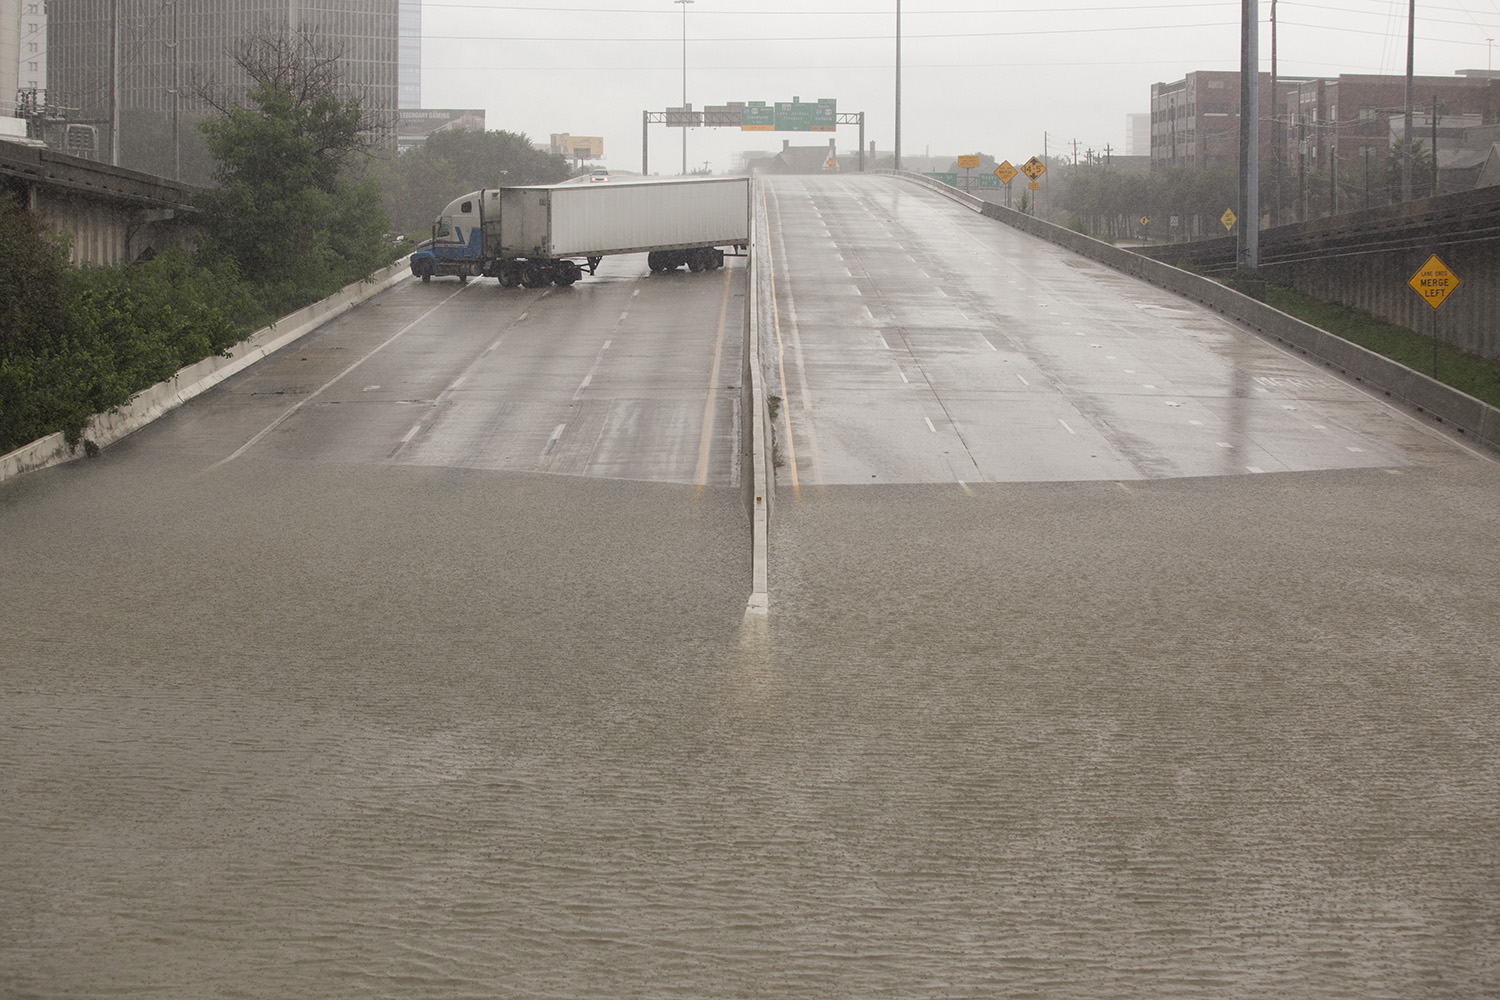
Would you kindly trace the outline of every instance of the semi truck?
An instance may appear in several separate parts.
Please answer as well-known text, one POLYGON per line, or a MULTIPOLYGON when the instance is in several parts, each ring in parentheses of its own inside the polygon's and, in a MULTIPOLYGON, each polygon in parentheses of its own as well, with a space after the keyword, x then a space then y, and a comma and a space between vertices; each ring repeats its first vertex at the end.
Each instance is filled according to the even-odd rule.
POLYGON ((694 272, 722 267, 726 248, 737 255, 748 245, 749 178, 739 177, 680 180, 487 188, 465 194, 450 202, 435 221, 431 238, 420 243, 409 259, 412 273, 426 282, 437 276, 496 277, 502 286, 570 285, 581 278, 585 267, 592 276, 605 255, 645 252, 651 271, 668 271, 685 265, 694 272))

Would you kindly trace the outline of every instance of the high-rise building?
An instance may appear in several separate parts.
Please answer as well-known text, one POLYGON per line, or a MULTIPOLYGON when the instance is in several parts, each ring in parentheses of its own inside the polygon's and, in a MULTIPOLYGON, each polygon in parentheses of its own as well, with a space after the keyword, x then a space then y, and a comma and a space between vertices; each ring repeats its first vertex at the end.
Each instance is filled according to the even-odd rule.
POLYGON ((402 109, 421 109, 421 62, 422 40, 421 22, 422 18, 421 0, 399 0, 399 62, 398 107, 402 109))
POLYGON ((1126 144, 1125 155, 1130 156, 1149 156, 1151 152, 1151 113, 1127 113, 1126 144))
POLYGON ((212 86, 232 95, 246 91, 250 80, 235 60, 235 52, 254 36, 304 32, 336 56, 346 93, 358 97, 374 119, 387 124, 393 142, 400 56, 398 6, 417 0, 68 0, 51 4, 48 24, 48 108, 74 123, 92 127, 97 138, 94 150, 72 149, 103 161, 170 176, 180 173, 184 180, 202 180, 207 171, 195 125, 208 111, 200 91, 212 86))
POLYGON ((22 0, 0 0, 0 116, 10 116, 15 113, 18 87, 19 55, 19 40, 21 25, 20 7, 22 0))

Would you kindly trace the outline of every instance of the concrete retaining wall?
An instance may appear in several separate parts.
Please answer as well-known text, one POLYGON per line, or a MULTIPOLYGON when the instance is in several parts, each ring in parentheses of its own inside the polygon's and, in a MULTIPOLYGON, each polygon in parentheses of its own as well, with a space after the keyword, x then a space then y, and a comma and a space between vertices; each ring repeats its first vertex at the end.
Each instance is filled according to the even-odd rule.
MULTIPOLYGON (((1418 200, 1262 230, 1259 244, 1262 275, 1319 299, 1348 305, 1485 357, 1500 358, 1500 206, 1500 186, 1418 200), (1436 313, 1406 283, 1434 252, 1463 283, 1436 313)), ((1223 238, 1141 248, 1137 252, 1168 263, 1183 262, 1212 273, 1233 269, 1236 257, 1235 239, 1223 238)))
POLYGON ((1500 452, 1500 410, 1389 359, 1290 316, 1212 280, 1012 210, 983 201, 928 178, 904 172, 896 176, 933 189, 979 213, 1213 309, 1268 338, 1286 344, 1349 378, 1500 452))
MULTIPOLYGON (((405 258, 361 282, 351 284, 334 295, 288 315, 233 347, 227 356, 214 356, 182 369, 171 378, 139 392, 127 405, 94 417, 82 432, 84 439, 104 448, 254 363, 284 347, 360 303, 399 282, 411 272, 405 258)), ((84 449, 68 449, 62 433, 53 434, 0 457, 0 481, 23 473, 68 461, 82 454, 84 449)))

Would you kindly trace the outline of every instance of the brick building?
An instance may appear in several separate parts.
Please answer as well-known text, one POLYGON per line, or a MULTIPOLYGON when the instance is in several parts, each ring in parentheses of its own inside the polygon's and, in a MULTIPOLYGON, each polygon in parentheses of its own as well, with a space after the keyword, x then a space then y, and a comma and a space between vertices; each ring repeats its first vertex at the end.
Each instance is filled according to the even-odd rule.
MULTIPOLYGON (((1277 111, 1287 127, 1284 148, 1288 162, 1296 162, 1299 152, 1305 151, 1309 163, 1326 170, 1332 161, 1341 169, 1361 167, 1366 161, 1381 161, 1400 140, 1404 130, 1405 76, 1348 75, 1305 82, 1283 94, 1277 111)), ((1419 76, 1413 78, 1414 138, 1431 147, 1433 104, 1437 105, 1438 149, 1461 143, 1464 130, 1500 123, 1500 80, 1482 73, 1451 77, 1419 76)))
MULTIPOLYGON (((1269 74, 1260 74, 1261 163, 1298 163, 1302 154, 1312 169, 1327 169, 1331 159, 1341 169, 1359 167, 1365 159, 1382 159, 1394 143, 1391 119, 1404 116, 1405 76, 1345 75, 1334 78, 1279 78, 1273 96, 1269 74)), ((1188 74, 1182 80, 1151 86, 1151 157, 1153 170, 1234 168, 1238 165, 1240 114, 1239 72, 1200 71, 1188 74)), ((1429 131, 1416 137, 1430 146, 1431 108, 1437 103, 1440 145, 1466 128, 1500 123, 1500 75, 1473 71, 1454 77, 1414 77, 1414 109, 1429 131)))
MULTIPOLYGON (((1190 73, 1177 82, 1154 84, 1151 89, 1151 135, 1150 152, 1152 169, 1234 169, 1238 167, 1240 116, 1240 76, 1239 72, 1203 71, 1190 73)), ((1259 83, 1261 160, 1270 161, 1277 130, 1267 127, 1277 101, 1272 99, 1270 74, 1261 74, 1259 83)), ((1279 78, 1277 91, 1283 100, 1304 80, 1279 78)))

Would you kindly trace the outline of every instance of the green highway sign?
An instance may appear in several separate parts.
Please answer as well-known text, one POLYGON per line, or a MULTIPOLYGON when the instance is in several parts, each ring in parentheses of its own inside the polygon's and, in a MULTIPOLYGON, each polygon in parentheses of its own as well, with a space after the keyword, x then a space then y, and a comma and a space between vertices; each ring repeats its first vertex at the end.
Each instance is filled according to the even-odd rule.
POLYGON ((775 127, 777 131, 812 131, 813 113, 816 106, 810 103, 788 102, 777 102, 775 106, 775 127))
POLYGON ((927 172, 922 175, 933 179, 950 186, 958 187, 958 176, 956 172, 927 172))
POLYGON ((836 99, 819 99, 813 112, 813 118, 812 131, 836 132, 837 113, 836 108, 836 99))
POLYGON ((748 102, 742 105, 713 106, 708 109, 704 124, 719 124, 717 113, 732 109, 738 112, 738 124, 742 131, 812 131, 835 132, 837 123, 837 100, 824 98, 814 102, 748 102))
POLYGON ((835 131, 836 121, 836 99, 821 99, 815 103, 811 102, 776 102, 775 107, 775 131, 835 131))
POLYGON ((763 102, 748 102, 741 110, 740 128, 744 131, 774 131, 776 127, 776 108, 763 102))

